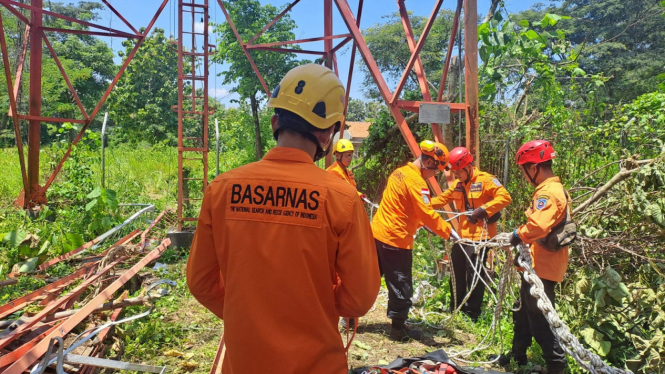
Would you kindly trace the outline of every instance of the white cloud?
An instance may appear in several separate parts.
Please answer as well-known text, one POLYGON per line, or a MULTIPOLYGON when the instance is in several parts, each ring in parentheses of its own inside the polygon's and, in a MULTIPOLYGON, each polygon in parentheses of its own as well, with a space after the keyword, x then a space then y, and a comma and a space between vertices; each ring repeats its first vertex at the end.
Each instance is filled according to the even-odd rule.
POLYGON ((228 95, 229 95, 229 91, 227 89, 221 88, 212 88, 214 89, 209 89, 209 95, 220 99, 228 95))
MULTIPOLYGON (((204 23, 200 22, 196 22, 195 25, 195 32, 198 33, 203 33, 204 29, 204 23)), ((208 26, 208 30, 209 34, 212 34, 213 32, 213 28, 212 26, 208 26)))

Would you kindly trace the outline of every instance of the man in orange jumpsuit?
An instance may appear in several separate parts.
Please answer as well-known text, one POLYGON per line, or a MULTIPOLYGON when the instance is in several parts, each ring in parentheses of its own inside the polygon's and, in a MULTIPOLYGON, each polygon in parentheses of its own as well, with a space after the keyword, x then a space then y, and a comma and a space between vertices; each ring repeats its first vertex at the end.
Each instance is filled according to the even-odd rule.
MULTIPOLYGON (((516 160, 524 176, 535 188, 530 208, 526 212, 527 222, 514 230, 510 244, 514 246, 523 243, 530 245, 533 268, 543 284, 547 296, 553 305, 555 304, 554 286, 562 281, 568 265, 568 247, 551 247, 548 235, 556 230, 570 218, 569 211, 570 199, 559 178, 552 172, 552 160, 556 157, 555 152, 550 143, 544 140, 535 140, 526 143, 517 151, 516 160)), ((536 300, 529 292, 531 286, 522 278, 520 293, 521 307, 518 312, 513 312, 514 332, 513 345, 509 354, 500 357, 499 363, 506 366, 512 357, 520 366, 527 365, 527 350, 530 346, 534 337, 541 347, 546 364, 548 374, 563 374, 566 366, 566 356, 558 340, 554 335, 544 315, 537 305, 536 300)))
MULTIPOLYGON (((346 139, 339 139, 334 148, 335 163, 326 169, 326 171, 335 175, 347 182, 355 188, 357 188, 355 179, 353 173, 348 169, 353 159, 354 148, 352 143, 346 139)), ((362 198, 367 197, 362 193, 358 191, 358 195, 362 198)))
POLYGON ((267 105, 276 111, 270 122, 278 144, 260 161, 234 169, 217 177, 206 190, 187 267, 187 281, 191 292, 198 301, 224 321, 226 355, 223 365, 224 373, 254 373, 257 363, 278 363, 280 373, 326 373, 345 374, 348 370, 344 347, 336 325, 340 317, 361 317, 372 307, 381 285, 375 247, 368 218, 354 187, 318 167, 313 163, 326 155, 334 133, 344 118, 344 87, 332 71, 320 65, 309 64, 293 68, 274 90, 267 105))
POLYGON ((405 325, 412 302, 413 289, 412 280, 412 252, 414 237, 418 228, 423 224, 436 234, 446 239, 451 236, 451 226, 434 211, 430 202, 430 193, 425 180, 448 166, 448 150, 441 144, 426 140, 420 143, 421 156, 414 161, 397 169, 390 175, 378 209, 372 221, 372 227, 379 259, 380 270, 385 279, 389 294, 387 317, 392 319, 391 340, 402 341, 410 339, 420 339, 423 335, 417 330, 406 329, 405 325))
MULTIPOLYGON (((497 222, 500 217, 500 211, 510 204, 511 200, 510 195, 495 176, 477 169, 474 165, 474 158, 466 147, 456 147, 451 151, 449 160, 452 172, 456 179, 443 194, 432 199, 432 206, 436 209, 440 208, 449 203, 454 202, 458 210, 471 212, 470 216, 463 215, 459 217, 459 228, 461 237, 475 241, 485 240, 495 236, 497 232, 497 222)), ((474 247, 467 245, 455 244, 452 249, 451 258, 455 281, 454 293, 451 290, 451 310, 455 310, 470 291, 469 298, 461 310, 475 322, 480 316, 485 287, 481 279, 477 280, 476 286, 472 288, 472 283, 476 272, 486 280, 484 266, 486 255, 479 259, 474 247)), ((449 288, 453 290, 452 279, 449 288)))

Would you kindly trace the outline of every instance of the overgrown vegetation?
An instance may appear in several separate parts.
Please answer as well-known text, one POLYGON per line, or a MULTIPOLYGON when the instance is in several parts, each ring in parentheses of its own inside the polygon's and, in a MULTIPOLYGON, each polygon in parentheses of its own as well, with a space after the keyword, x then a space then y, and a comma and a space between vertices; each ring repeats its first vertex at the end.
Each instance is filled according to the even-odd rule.
MULTIPOLYGON (((517 147, 528 139, 547 138, 557 150, 555 169, 574 198, 575 216, 582 237, 572 248, 568 276, 558 288, 560 314, 576 336, 610 364, 640 373, 662 373, 665 369, 665 193, 665 69, 662 65, 665 48, 665 4, 646 0, 623 4, 617 0, 583 1, 572 0, 536 6, 518 14, 508 12, 501 3, 493 16, 479 26, 481 168, 499 176, 514 198, 500 222, 500 230, 509 231, 521 223, 532 193, 512 161, 517 147)), ((177 102, 176 59, 169 46, 172 40, 156 28, 142 48, 105 105, 110 114, 105 186, 101 186, 99 118, 74 150, 47 194, 49 203, 36 219, 12 206, 22 186, 11 121, 3 115, 0 122, 0 230, 0 280, 12 271, 30 271, 45 260, 76 248, 127 218, 122 203, 153 203, 160 209, 175 206, 177 190, 176 118, 170 106, 177 102)), ((188 293, 183 279, 186 254, 169 252, 161 260, 169 262, 169 276, 179 280, 176 292, 160 301, 159 313, 122 327, 120 333, 126 359, 181 366, 182 370, 208 371, 218 341, 220 322, 201 308, 188 293), (200 363, 189 370, 182 360, 200 363)), ((215 25, 215 34, 221 45, 215 58, 235 66, 223 79, 242 95, 236 107, 225 107, 213 98, 209 104, 217 110, 209 123, 219 120, 221 149, 221 172, 251 162, 275 144, 268 124, 271 113, 262 106, 263 90, 250 71, 226 24, 215 25)), ((412 320, 428 327, 428 334, 446 349, 471 349, 491 329, 493 301, 487 296, 486 309, 477 325, 460 318, 445 321, 451 291, 438 263, 448 244, 420 232, 415 245, 414 271, 417 301, 412 320)), ((373 122, 353 169, 360 189, 378 203, 389 173, 412 158, 386 106, 378 102, 372 78, 365 72, 366 97, 350 101, 348 119, 373 122)), ((50 39, 84 104, 95 102, 116 70, 109 46, 92 36, 55 35, 50 39)), ((390 84, 394 86, 410 56, 401 22, 394 14, 363 31, 369 46, 390 84)), ((56 66, 45 51, 44 115, 77 117, 76 106, 59 77, 56 66)), ((437 88, 453 13, 443 10, 421 54, 429 82, 437 88)), ((78 124, 45 125, 42 134, 41 175, 49 175, 79 129, 78 124)), ((432 348, 425 345, 408 345, 401 351, 377 349, 370 330, 351 351, 352 363, 368 365, 432 348)), ((238 0, 230 7, 236 19, 241 13, 245 40, 268 18, 283 10, 248 0, 238 0)), ((505 300, 497 338, 503 345, 473 353, 470 358, 479 361, 510 346, 512 336, 511 297, 505 300)), ((23 36, 21 25, 1 7, 9 40, 10 61, 16 64, 23 36)), ((52 2, 51 8, 85 20, 98 20, 98 7, 89 1, 70 6, 52 2)), ((45 281, 22 276, 18 284, 0 289, 0 304, 43 285, 45 281)), ((267 43, 294 38, 294 23, 286 16, 257 41, 267 43)), ((268 53, 260 65, 278 67, 266 76, 271 88, 287 68, 299 62, 288 54, 283 61, 268 53)), ((448 146, 464 145, 464 119, 453 115, 448 146)), ((431 138, 431 129, 404 112, 416 140, 431 138)), ((422 99, 414 73, 409 77, 402 99, 422 99)), ((5 76, 0 77, 0 114, 8 111, 5 76)), ((445 91, 449 101, 465 90, 453 81, 445 91)), ((51 276, 66 274, 72 269, 62 263, 48 271, 51 276)), ((529 353, 532 363, 545 364, 536 344, 529 353)), ((45 18, 46 27, 73 27, 61 20, 45 18)), ((419 35, 426 19, 413 16, 414 34, 419 35)), ((19 94, 19 108, 28 108, 25 88, 19 94)), ((211 151, 209 177, 214 177, 215 154, 211 151)), ((569 373, 583 372, 571 359, 569 373)), ((125 41, 123 58, 133 45, 125 41)))

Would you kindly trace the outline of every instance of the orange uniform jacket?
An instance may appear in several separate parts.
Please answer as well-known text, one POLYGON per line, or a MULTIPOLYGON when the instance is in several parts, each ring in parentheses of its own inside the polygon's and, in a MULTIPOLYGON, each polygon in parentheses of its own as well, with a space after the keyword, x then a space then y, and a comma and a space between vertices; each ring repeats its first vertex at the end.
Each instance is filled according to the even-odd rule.
POLYGON ((568 248, 563 248, 556 252, 552 252, 545 249, 535 241, 546 236, 551 232, 552 228, 565 219, 568 202, 562 185, 558 176, 547 179, 537 186, 533 196, 533 200, 530 207, 525 213, 527 217, 527 223, 517 228, 517 234, 524 243, 531 244, 530 248, 534 270, 540 278, 557 282, 561 282, 567 269, 569 256, 568 248))
POLYGON ((368 218, 360 200, 351 186, 316 166, 309 155, 299 149, 280 147, 271 150, 261 161, 238 168, 219 176, 207 187, 187 267, 187 281, 191 292, 200 303, 224 321, 224 331, 227 349, 223 367, 224 373, 252 373, 256 371, 256 363, 276 363, 280 373, 347 373, 345 352, 337 325, 340 317, 362 317, 373 305, 381 285, 375 246, 368 218))
MULTIPOLYGON (((357 189, 356 181, 352 172, 348 169, 343 166, 343 165, 336 161, 331 166, 326 169, 326 171, 333 174, 342 179, 357 189)), ((356 193, 360 196, 363 195, 360 191, 356 193)))
MULTIPOLYGON (((496 177, 488 173, 480 171, 474 167, 472 176, 467 185, 463 183, 464 191, 456 190, 459 180, 455 180, 448 189, 439 196, 432 199, 432 205, 436 210, 453 201, 458 211, 465 211, 464 193, 466 194, 471 210, 481 207, 491 216, 508 206, 511 202, 511 198, 508 192, 501 184, 496 177)), ((486 239, 493 237, 497 234, 497 223, 492 223, 487 225, 487 230, 483 232, 484 223, 479 220, 476 225, 467 220, 467 216, 464 215, 459 217, 460 237, 476 241, 486 239)))
POLYGON ((418 168, 412 162, 397 169, 390 175, 378 209, 372 221, 372 227, 374 238, 386 244, 403 249, 413 249, 414 234, 422 223, 438 235, 448 240, 451 232, 451 226, 434 211, 430 203, 429 189, 418 168))

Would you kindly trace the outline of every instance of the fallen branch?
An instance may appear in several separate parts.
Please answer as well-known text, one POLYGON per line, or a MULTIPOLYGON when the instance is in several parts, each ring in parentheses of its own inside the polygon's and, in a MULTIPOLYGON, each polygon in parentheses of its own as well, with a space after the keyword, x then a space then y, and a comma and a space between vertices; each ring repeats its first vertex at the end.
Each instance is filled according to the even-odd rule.
POLYGON ((572 214, 575 215, 582 212, 592 204, 608 193, 615 185, 624 180, 636 172, 640 171, 643 166, 650 166, 665 156, 665 154, 661 154, 659 157, 648 160, 640 160, 638 161, 631 157, 625 160, 621 164, 620 171, 616 174, 606 183, 602 186, 588 199, 573 210, 572 214))
POLYGON ((6 280, 0 281, 0 288, 11 285, 18 283, 18 280, 16 279, 8 279, 6 280))

